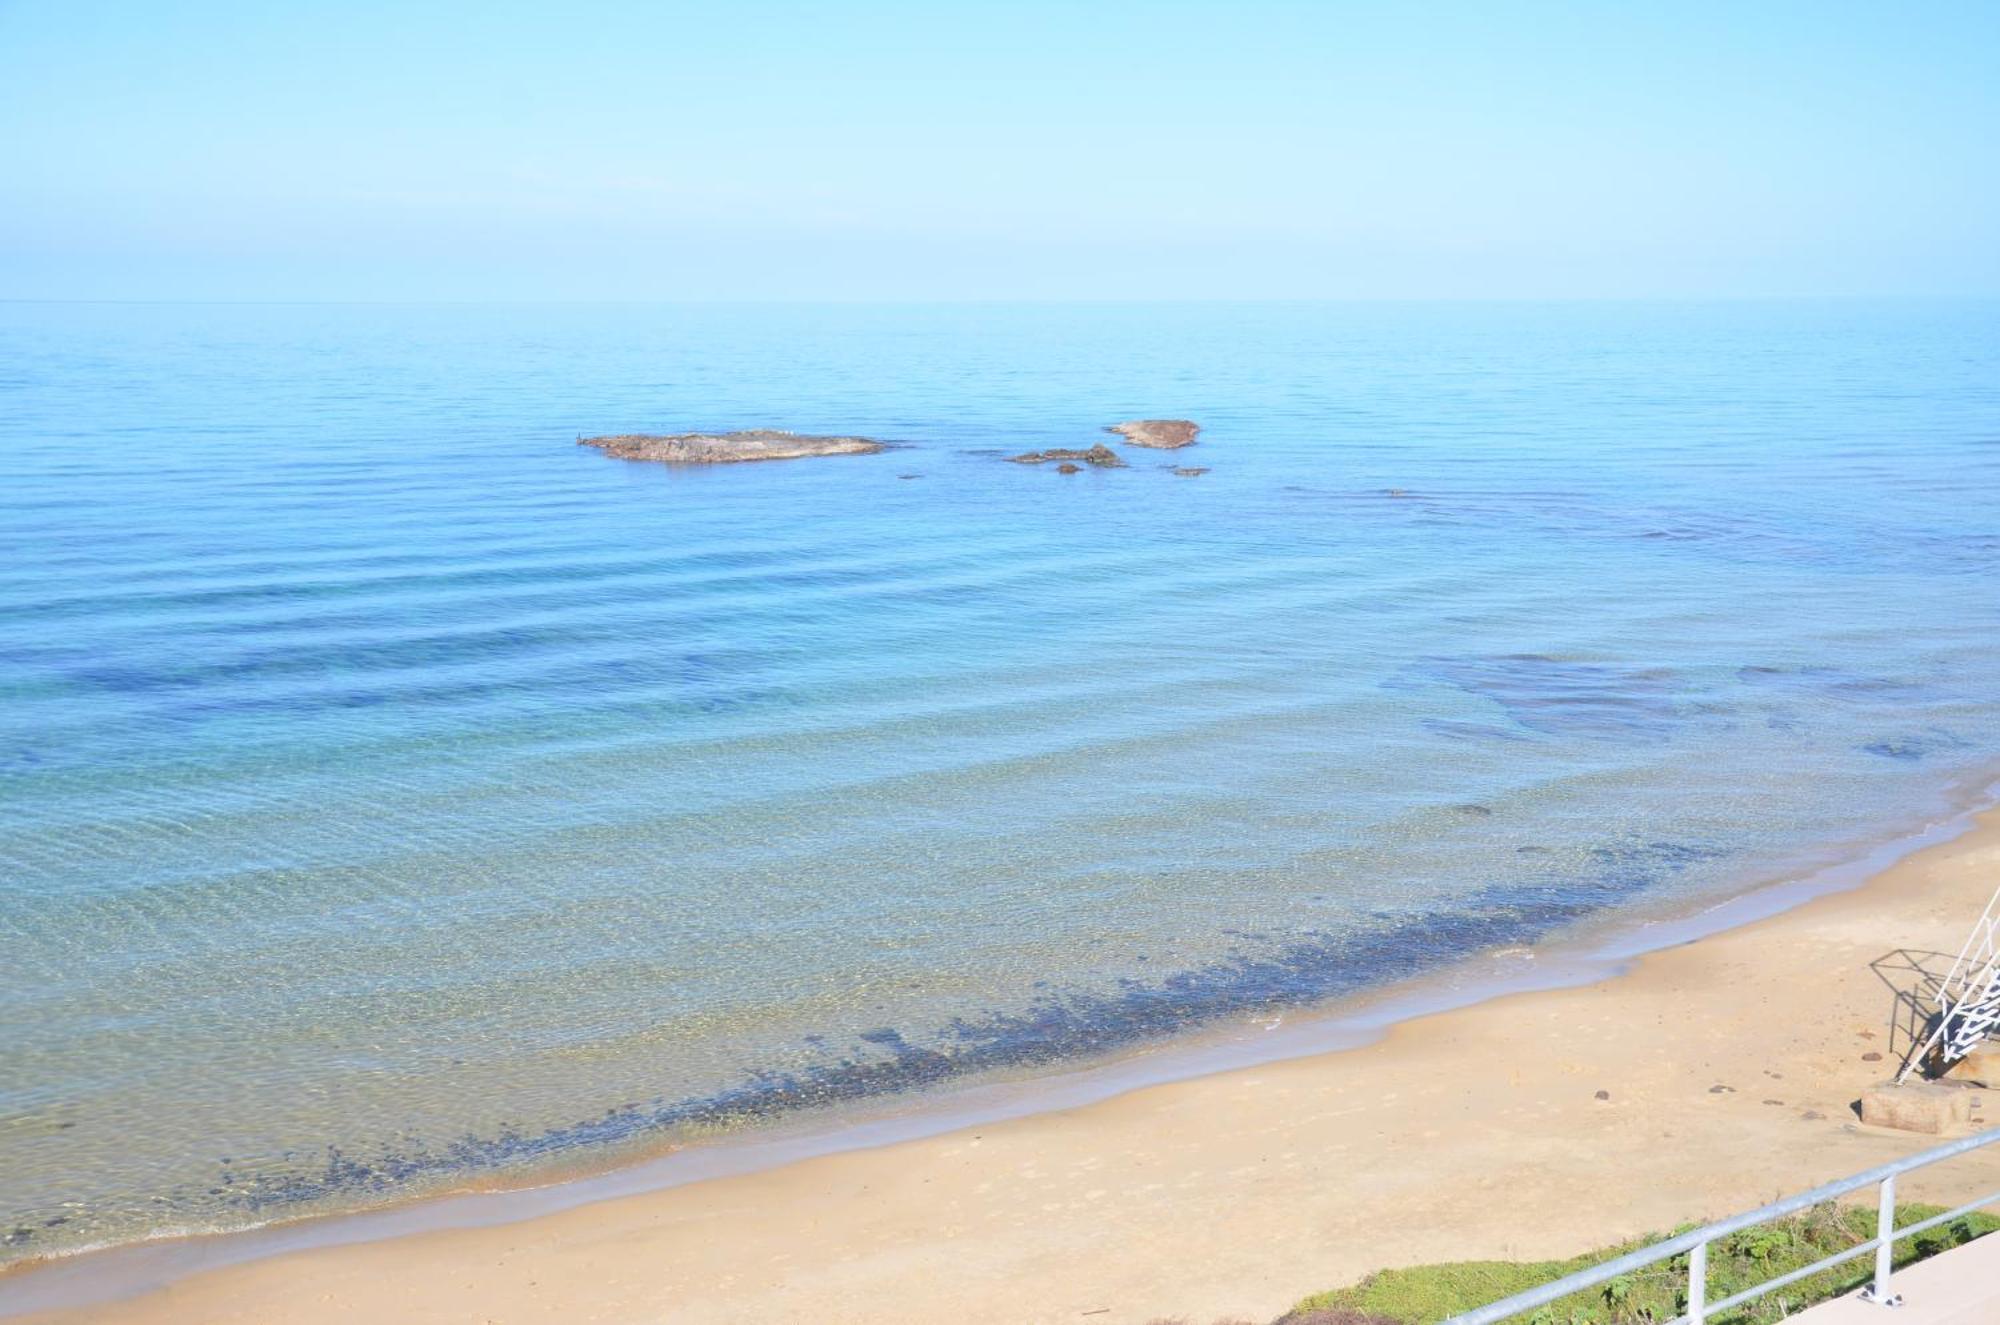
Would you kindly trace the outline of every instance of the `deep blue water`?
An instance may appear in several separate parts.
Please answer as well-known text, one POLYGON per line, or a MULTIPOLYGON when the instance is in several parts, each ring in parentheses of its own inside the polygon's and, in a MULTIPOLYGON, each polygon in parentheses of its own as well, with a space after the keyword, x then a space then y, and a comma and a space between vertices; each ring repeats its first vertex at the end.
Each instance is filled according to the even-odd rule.
POLYGON ((1710 898, 1926 814, 2000 752, 2000 307, 1990 303, 755 308, 0 305, 0 1231, 15 1254, 387 1199, 429 1185, 991 1068, 1018 1069, 1349 991, 1497 944, 1536 940, 1608 907, 1710 898), (690 470, 617 461, 572 444, 579 433, 757 426, 863 433, 907 444, 884 454, 690 470), (1204 424, 1195 448, 1067 477, 1002 456, 1094 442, 1106 422, 1163 415, 1204 424))

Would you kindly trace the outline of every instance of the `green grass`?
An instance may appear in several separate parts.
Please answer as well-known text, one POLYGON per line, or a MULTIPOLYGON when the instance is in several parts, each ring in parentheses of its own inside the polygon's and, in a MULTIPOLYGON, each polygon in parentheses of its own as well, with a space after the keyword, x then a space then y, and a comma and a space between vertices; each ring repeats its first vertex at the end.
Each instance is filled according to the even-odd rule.
MULTIPOLYGON (((1396 1325, 1428 1325, 1665 1239, 1659 1234, 1557 1263, 1458 1262, 1379 1272, 1357 1285, 1305 1298, 1284 1320, 1304 1325, 1318 1312, 1380 1318, 1396 1325)), ((1873 1237, 1875 1211, 1829 1204, 1725 1238, 1709 1247, 1708 1298, 1711 1303, 1873 1237)), ((1671 1320, 1684 1311, 1688 1257, 1684 1254, 1511 1319, 1510 1325, 1642 1325, 1671 1320)), ((1867 1282, 1874 1266, 1872 1251, 1710 1319, 1713 1325, 1769 1325, 1804 1307, 1843 1294, 1867 1282)), ((1896 1265, 1903 1266, 2000 1228, 2000 1219, 1975 1213, 1896 1244, 1896 1265)), ((1911 1205, 1898 1207, 1898 1226, 1943 1214, 1942 1207, 1911 1205)))

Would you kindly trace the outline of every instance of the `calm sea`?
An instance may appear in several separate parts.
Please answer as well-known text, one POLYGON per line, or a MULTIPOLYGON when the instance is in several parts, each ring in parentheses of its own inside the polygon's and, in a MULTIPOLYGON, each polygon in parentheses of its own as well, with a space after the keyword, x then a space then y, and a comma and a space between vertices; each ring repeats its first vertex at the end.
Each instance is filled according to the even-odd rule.
POLYGON ((2000 754, 2000 305, 1750 303, 1718 305, 1034 306, 866 308, 0 306, 0 1230, 9 1256, 356 1205, 992 1070, 1018 1072, 1415 974, 1472 951, 1547 937, 1611 907, 1699 902, 1939 811, 1950 789, 2000 754), (756 426, 865 433, 906 444, 885 454, 694 470, 617 461, 572 444, 579 433, 756 426), (1154 415, 1200 420, 1198 446, 1068 477, 1002 456, 1098 440, 1101 424, 1154 415))

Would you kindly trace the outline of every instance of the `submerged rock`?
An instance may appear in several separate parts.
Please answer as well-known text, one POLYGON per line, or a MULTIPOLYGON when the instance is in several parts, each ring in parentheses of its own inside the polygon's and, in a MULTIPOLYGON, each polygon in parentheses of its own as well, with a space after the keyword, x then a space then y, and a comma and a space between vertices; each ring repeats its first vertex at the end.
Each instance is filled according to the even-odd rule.
POLYGON ((1199 425, 1187 420, 1136 420, 1109 425, 1105 430, 1120 435, 1127 444, 1156 449, 1177 449, 1192 444, 1200 430, 1199 425))
POLYGON ((1196 477, 1210 472, 1209 467, 1175 467, 1172 472, 1177 476, 1184 477, 1196 477))
POLYGON ((773 460, 814 456, 875 453, 885 449, 884 443, 860 437, 803 435, 779 430, 759 429, 716 434, 695 433, 670 435, 634 434, 579 438, 577 444, 596 447, 616 458, 682 464, 707 464, 773 460))
POLYGON ((1072 474, 1081 472, 1081 466, 1071 462, 1063 462, 1057 466, 1057 473, 1072 474))
POLYGON ((1011 462, 1022 464, 1041 464, 1049 461, 1080 462, 1093 466, 1109 468, 1126 467, 1126 462, 1104 444, 1099 443, 1086 450, 1064 449, 1052 449, 1007 457, 1011 462))

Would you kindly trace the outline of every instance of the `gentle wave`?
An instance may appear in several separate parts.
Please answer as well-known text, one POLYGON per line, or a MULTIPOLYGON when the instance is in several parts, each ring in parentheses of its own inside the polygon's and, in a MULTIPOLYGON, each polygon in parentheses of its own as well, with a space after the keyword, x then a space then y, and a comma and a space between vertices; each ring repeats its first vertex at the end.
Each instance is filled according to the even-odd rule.
POLYGON ((2000 310, 1988 305, 1802 305, 783 310, 0 307, 0 445, 0 879, 0 1017, 0 1235, 18 1255, 392 1200, 418 1191, 984 1072, 1015 1072, 1356 991, 1628 905, 1695 905, 1926 812, 2000 747, 2000 600, 2000 310), (695 471, 612 461, 573 443, 583 430, 756 424, 873 432, 903 444, 881 455, 695 471), (1018 451, 1093 442, 1112 419, 1174 412, 1205 424, 1196 449, 1073 477, 1003 462, 1018 451))

